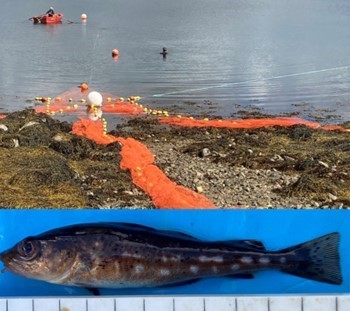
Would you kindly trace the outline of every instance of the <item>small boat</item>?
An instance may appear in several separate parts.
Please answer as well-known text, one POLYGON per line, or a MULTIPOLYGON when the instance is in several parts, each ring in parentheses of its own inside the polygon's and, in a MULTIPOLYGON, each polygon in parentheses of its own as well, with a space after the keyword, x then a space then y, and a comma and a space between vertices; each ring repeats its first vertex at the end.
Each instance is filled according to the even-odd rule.
POLYGON ((40 23, 43 24, 53 24, 60 23, 62 22, 63 14, 59 13, 55 14, 51 15, 53 16, 44 15, 36 16, 32 18, 35 25, 36 24, 40 23))

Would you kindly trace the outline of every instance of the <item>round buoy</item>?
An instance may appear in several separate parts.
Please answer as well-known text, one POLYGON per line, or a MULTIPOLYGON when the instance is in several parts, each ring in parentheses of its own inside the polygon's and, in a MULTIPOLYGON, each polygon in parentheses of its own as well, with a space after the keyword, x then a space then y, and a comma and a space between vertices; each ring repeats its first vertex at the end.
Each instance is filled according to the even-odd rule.
POLYGON ((101 94, 95 91, 91 92, 90 92, 87 97, 87 102, 89 106, 102 106, 103 99, 101 94))
POLYGON ((87 16, 84 12, 81 16, 81 18, 84 22, 87 18, 87 16))
POLYGON ((84 91, 88 90, 89 87, 87 83, 86 82, 82 82, 84 83, 81 83, 80 87, 82 91, 84 91))
POLYGON ((112 52, 112 56, 115 57, 119 55, 119 53, 118 49, 113 49, 112 52))

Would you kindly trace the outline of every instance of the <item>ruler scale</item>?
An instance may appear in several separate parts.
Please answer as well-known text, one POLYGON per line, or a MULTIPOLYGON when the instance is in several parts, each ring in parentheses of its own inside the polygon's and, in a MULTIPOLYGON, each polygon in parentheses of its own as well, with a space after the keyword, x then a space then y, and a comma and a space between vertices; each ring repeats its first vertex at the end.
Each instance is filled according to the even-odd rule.
POLYGON ((78 297, 68 298, 0 298, 0 311, 350 311, 350 295, 320 295, 296 296, 293 295, 289 296, 208 296, 204 297, 196 296, 159 296, 137 297, 132 296, 114 297, 97 297, 82 298, 78 297))

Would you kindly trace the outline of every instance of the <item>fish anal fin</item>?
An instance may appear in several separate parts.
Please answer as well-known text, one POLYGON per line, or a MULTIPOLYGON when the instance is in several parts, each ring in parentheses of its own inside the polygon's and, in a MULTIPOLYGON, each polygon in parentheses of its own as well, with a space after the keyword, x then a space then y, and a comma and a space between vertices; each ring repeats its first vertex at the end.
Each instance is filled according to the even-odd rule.
POLYGON ((159 287, 164 288, 181 286, 193 284, 199 281, 201 279, 199 278, 195 278, 197 279, 192 279, 178 282, 172 283, 167 284, 159 286, 159 287))
POLYGON ((239 274, 234 274, 225 276, 225 277, 232 278, 248 279, 253 279, 254 277, 255 276, 251 273, 237 273, 239 274))

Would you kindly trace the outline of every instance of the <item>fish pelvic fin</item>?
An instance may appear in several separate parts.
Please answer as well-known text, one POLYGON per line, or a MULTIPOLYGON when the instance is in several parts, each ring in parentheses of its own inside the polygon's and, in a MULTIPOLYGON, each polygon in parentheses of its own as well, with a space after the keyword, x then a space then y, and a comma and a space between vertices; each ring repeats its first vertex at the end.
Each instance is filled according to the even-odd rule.
POLYGON ((338 252, 340 236, 338 232, 334 232, 307 242, 282 250, 281 253, 294 253, 296 257, 294 262, 281 268, 281 271, 294 275, 309 279, 332 284, 340 285, 343 282, 341 273, 339 251, 338 252))

